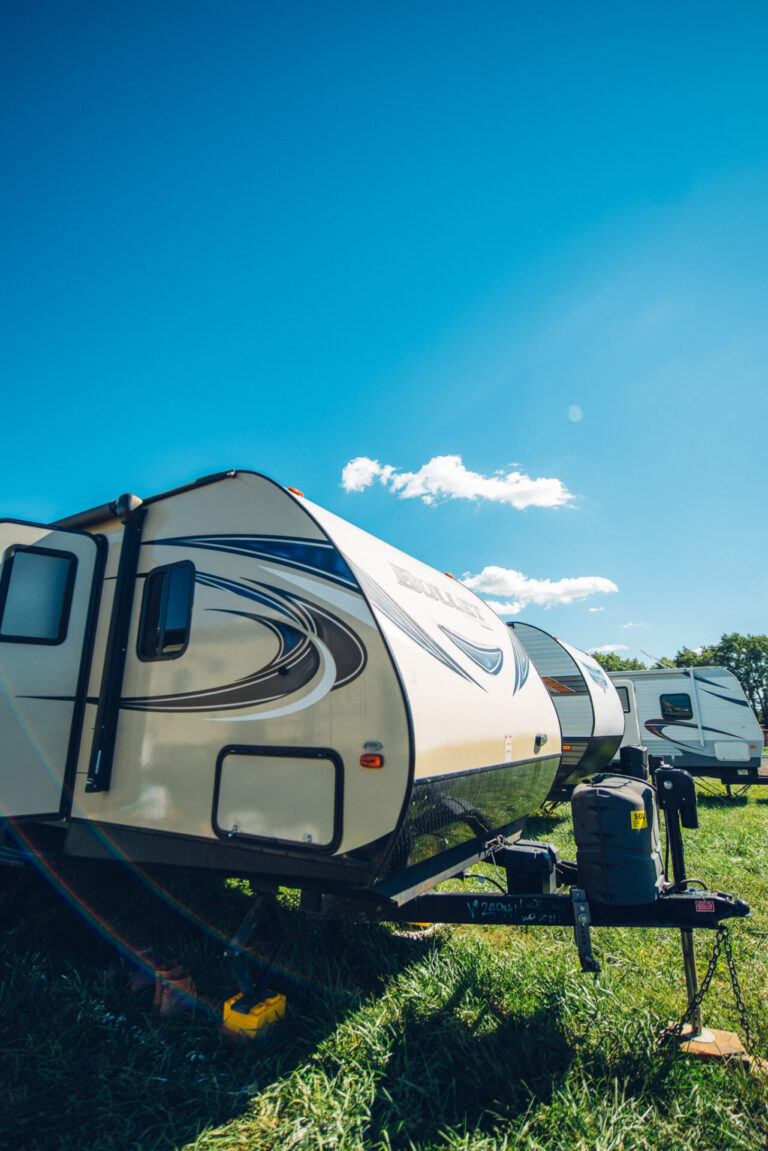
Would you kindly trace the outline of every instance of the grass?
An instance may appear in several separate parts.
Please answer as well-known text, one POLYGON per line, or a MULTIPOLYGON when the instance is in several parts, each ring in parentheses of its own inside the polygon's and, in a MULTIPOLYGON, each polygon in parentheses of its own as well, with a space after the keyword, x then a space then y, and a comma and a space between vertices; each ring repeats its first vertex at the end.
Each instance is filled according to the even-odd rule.
MULTIPOLYGON (((134 970, 66 904, 49 900, 41 880, 27 891, 29 914, 0 936, 0 1129, 10 1148, 122 1151, 357 1148, 471 1151, 636 1151, 699 1146, 704 1151, 764 1148, 768 1141, 767 1080, 718 1066, 699 1064, 654 1043, 659 1028, 682 1012, 685 993, 677 932, 601 929, 592 934, 605 970, 597 981, 580 973, 569 931, 559 929, 444 927, 428 938, 403 939, 386 926, 316 922, 301 918, 291 892, 284 895, 280 915, 289 941, 281 957, 280 984, 289 997, 289 1017, 263 1041, 238 1045, 221 1037, 214 1006, 233 990, 221 958, 222 938, 179 913, 132 877, 105 875, 88 900, 121 936, 136 945, 151 943, 157 956, 178 957, 193 972, 203 1004, 197 1012, 161 1020, 151 1011, 151 992, 128 993, 134 970)), ((755 788, 745 801, 700 800, 700 830, 685 833, 689 874, 750 901, 753 917, 732 927, 734 953, 758 1054, 768 1056, 768 799, 755 788)), ((224 932, 233 930, 249 903, 246 883, 206 879, 173 881, 172 898, 224 932)), ((703 1010, 706 1025, 741 1031, 723 961, 703 1010)), ((555 842, 564 857, 573 857, 570 819, 533 819, 526 835, 555 842)), ((711 949, 712 934, 701 931, 695 940, 702 972, 711 949)))

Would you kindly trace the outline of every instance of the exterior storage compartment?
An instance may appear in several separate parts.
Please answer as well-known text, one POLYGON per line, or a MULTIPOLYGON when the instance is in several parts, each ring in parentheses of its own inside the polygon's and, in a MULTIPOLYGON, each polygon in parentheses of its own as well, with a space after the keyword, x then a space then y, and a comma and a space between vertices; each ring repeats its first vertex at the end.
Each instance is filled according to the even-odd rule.
POLYGON ((577 786, 571 799, 579 881, 589 900, 608 904, 635 905, 651 903, 659 897, 664 880, 655 789, 648 782, 616 774, 577 786))

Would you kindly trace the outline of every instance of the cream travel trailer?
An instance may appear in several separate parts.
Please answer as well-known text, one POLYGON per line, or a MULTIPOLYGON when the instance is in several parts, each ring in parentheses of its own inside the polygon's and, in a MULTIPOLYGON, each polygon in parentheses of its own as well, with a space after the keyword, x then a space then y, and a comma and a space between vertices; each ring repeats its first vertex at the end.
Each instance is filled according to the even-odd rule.
POLYGON ((559 764, 560 744, 556 713, 523 648, 491 609, 468 589, 262 476, 237 470, 142 501, 131 495, 49 526, 4 521, 0 526, 0 669, 2 673, 0 807, 13 820, 57 829, 63 853, 80 857, 125 856, 140 863, 216 869, 328 889, 371 887, 396 897, 465 865, 493 836, 514 834, 549 792, 559 764))
MULTIPOLYGON (((241 993, 227 1005, 242 1021, 235 1030, 257 1027, 264 1009, 249 973, 248 941, 282 885, 300 890, 304 913, 400 921, 573 926, 583 967, 594 971, 589 924, 711 928, 749 909, 737 898, 664 885, 654 788, 624 779, 603 803, 574 805, 574 824, 585 845, 575 864, 560 860, 554 846, 519 840, 523 824, 549 794, 561 764, 560 724, 553 700, 515 632, 467 588, 311 503, 299 492, 249 471, 228 471, 144 500, 131 494, 49 525, 0 520, 0 863, 45 869, 54 879, 74 861, 102 868, 108 861, 157 874, 163 867, 248 877, 257 894, 228 951, 241 993), (478 890, 434 892, 430 889, 478 860, 494 862, 507 886, 488 900, 478 890)), ((669 812, 678 793, 673 787, 663 796, 669 812)))
POLYGON ((562 736, 562 759, 549 799, 559 801, 569 798, 575 786, 583 779, 603 769, 613 758, 621 743, 624 732, 624 716, 619 695, 605 672, 593 657, 535 626, 519 621, 508 625, 525 649, 547 688, 556 708, 562 736))
POLYGON ((761 762, 763 739, 762 730, 737 678, 725 668, 713 666, 666 668, 611 673, 610 677, 619 695, 625 717, 625 732, 622 744, 642 744, 655 756, 694 775, 717 778, 726 784, 757 783, 761 762))

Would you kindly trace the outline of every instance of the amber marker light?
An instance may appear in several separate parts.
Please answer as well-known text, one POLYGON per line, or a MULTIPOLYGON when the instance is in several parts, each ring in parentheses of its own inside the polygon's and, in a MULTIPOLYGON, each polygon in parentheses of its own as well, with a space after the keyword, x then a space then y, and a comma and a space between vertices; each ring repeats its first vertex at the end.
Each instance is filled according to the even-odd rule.
POLYGON ((288 486, 287 490, 303 498, 304 498, 304 493, 298 489, 292 486, 288 486))
POLYGON ((455 578, 452 573, 448 572, 443 573, 449 578, 453 579, 455 578))
POLYGON ((367 768, 382 768, 384 761, 384 757, 379 754, 363 754, 360 758, 360 765, 367 768))
POLYGON ((571 749, 571 745, 562 744, 562 750, 564 751, 568 750, 569 752, 571 749))

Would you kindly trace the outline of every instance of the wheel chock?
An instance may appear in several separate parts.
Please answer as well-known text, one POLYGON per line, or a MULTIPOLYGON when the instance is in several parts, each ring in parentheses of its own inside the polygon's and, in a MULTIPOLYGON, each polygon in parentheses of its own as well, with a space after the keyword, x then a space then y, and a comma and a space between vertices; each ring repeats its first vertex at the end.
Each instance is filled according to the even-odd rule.
POLYGON ((222 1033, 241 1038, 254 1038, 275 1023, 284 1018, 286 1011, 286 997, 282 994, 275 994, 257 1003, 246 1010, 240 1010, 243 994, 238 994, 225 1002, 222 1011, 222 1033))
POLYGON ((163 1017, 169 1016, 194 1007, 196 1002, 196 989, 195 984, 188 970, 175 963, 169 963, 156 967, 153 1009, 163 1017))

